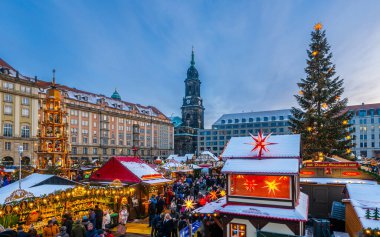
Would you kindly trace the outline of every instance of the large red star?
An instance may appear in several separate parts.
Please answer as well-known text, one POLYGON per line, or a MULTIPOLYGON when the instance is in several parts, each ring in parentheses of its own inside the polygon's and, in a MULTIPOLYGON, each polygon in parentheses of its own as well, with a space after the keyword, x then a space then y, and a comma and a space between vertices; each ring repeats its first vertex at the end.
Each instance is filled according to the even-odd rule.
POLYGON ((258 157, 262 157, 263 153, 263 151, 267 152, 269 151, 267 147, 265 146, 276 144, 278 143, 267 142, 267 140, 271 135, 273 133, 271 133, 264 137, 262 131, 260 130, 257 137, 253 136, 250 132, 250 135, 254 141, 250 143, 245 143, 254 146, 252 150, 253 151, 258 150, 258 157))

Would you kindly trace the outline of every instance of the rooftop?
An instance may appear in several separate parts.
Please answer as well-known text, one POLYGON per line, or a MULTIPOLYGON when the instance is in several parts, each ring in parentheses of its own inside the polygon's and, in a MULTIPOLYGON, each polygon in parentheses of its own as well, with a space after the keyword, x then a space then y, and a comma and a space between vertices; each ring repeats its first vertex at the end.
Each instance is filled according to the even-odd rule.
POLYGON ((255 123, 256 119, 256 118, 260 118, 262 122, 263 121, 263 117, 268 117, 268 120, 271 121, 271 117, 273 116, 277 117, 275 121, 279 121, 279 116, 283 116, 285 121, 286 120, 287 120, 289 115, 291 115, 291 113, 290 109, 284 109, 280 110, 261 111, 253 112, 247 112, 237 113, 225 114, 220 117, 213 125, 221 125, 223 119, 227 125, 228 119, 232 120, 232 123, 235 123, 235 119, 239 119, 239 123, 242 123, 242 118, 246 119, 246 122, 249 122, 250 117, 255 123))

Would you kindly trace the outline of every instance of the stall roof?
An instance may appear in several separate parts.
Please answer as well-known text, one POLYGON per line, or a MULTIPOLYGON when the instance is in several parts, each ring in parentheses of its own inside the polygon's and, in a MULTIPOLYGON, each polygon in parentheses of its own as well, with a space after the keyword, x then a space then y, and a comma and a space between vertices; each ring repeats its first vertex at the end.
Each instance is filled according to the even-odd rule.
POLYGON ((148 184, 153 184, 166 183, 170 183, 173 181, 168 179, 162 178, 160 179, 158 179, 146 180, 142 182, 148 184))
POLYGON ((260 159, 254 158, 245 158, 243 159, 228 159, 224 165, 221 171, 223 173, 230 173, 265 174, 298 174, 299 170, 299 160, 294 158, 283 159, 267 158, 260 159))
MULTIPOLYGON (((275 144, 266 146, 269 151, 263 153, 262 157, 300 157, 300 134, 295 134, 293 135, 274 135, 269 137, 266 141, 275 144)), ((254 140, 250 135, 246 137, 232 137, 221 155, 222 158, 241 158, 258 157, 258 150, 253 150, 253 146, 254 140)))
POLYGON ((300 194, 299 203, 295 209, 278 208, 270 207, 253 206, 245 205, 236 205, 228 204, 224 206, 224 207, 217 211, 224 214, 228 214, 244 216, 260 217, 272 219, 286 220, 295 221, 301 221, 305 222, 308 218, 307 214, 308 212, 308 196, 301 192, 300 194))
POLYGON ((372 180, 354 179, 333 178, 309 178, 303 177, 305 178, 300 178, 300 182, 307 183, 327 184, 347 184, 351 183, 364 184, 377 184, 377 182, 372 180))
POLYGON ((143 161, 137 157, 113 157, 90 176, 90 181, 105 182, 111 182, 116 179, 119 179, 123 183, 138 183, 154 180, 163 179, 163 176, 143 161))
MULTIPOLYGON (((43 174, 34 173, 22 179, 21 188, 32 193, 36 197, 49 194, 58 191, 60 191, 75 187, 78 184, 75 182, 58 176, 43 174)), ((11 195, 11 193, 19 188, 18 182, 14 182, 4 187, 0 188, 0 202, 1 204, 5 202, 5 199, 11 195)))
POLYGON ((369 219, 366 218, 366 210, 369 209, 373 212, 377 207, 380 211, 380 185, 362 184, 347 184, 346 186, 351 203, 361 223, 363 228, 370 228, 374 229, 380 227, 380 220, 374 220, 373 218, 369 219))
POLYGON ((211 214, 215 212, 216 211, 220 210, 226 203, 226 197, 223 197, 213 202, 208 203, 203 206, 198 208, 193 211, 193 213, 207 214, 211 214))

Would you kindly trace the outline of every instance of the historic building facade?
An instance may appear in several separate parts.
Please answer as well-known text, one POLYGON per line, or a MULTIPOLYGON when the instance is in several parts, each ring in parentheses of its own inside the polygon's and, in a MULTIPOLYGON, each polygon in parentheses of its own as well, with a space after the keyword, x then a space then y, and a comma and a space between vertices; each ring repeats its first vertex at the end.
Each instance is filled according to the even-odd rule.
POLYGON ((180 155, 184 155, 189 153, 193 153, 196 151, 197 141, 197 136, 198 130, 204 128, 204 112, 203 101, 200 92, 201 82, 199 79, 199 74, 195 66, 194 53, 193 49, 191 59, 190 66, 187 71, 187 77, 185 80, 185 95, 181 109, 182 113, 182 123, 178 126, 176 126, 175 133, 175 153, 180 155))
POLYGON ((23 146, 22 163, 25 164, 31 164, 32 160, 36 157, 35 151, 37 148, 38 111, 38 95, 39 91, 35 78, 26 77, 22 75, 12 67, 0 58, 0 120, 1 124, 0 135, 0 160, 2 164, 8 165, 19 164, 20 159, 18 151, 18 146, 23 146))
MULTIPOLYGON (((152 159, 158 156, 166 157, 174 152, 174 127, 170 120, 154 106, 145 106, 123 101, 117 91, 110 97, 76 89, 67 86, 56 84, 56 88, 61 91, 64 98, 64 107, 68 114, 68 123, 70 150, 69 158, 74 162, 88 163, 97 160, 107 160, 110 156, 125 155, 138 155, 145 159, 152 159)), ((0 138, 0 163, 7 165, 18 165, 17 147, 23 144, 25 160, 29 160, 30 164, 34 165, 37 157, 36 152, 38 148, 37 139, 39 117, 42 113, 43 104, 47 89, 51 88, 51 83, 22 76, 10 66, 1 60, 0 77, 1 85, 0 92, 1 100, 0 105, 2 109, 0 116, 1 125, 0 138)))
POLYGON ((203 129, 199 130, 198 141, 198 152, 209 151, 215 155, 219 156, 231 137, 236 137, 249 136, 249 133, 253 134, 258 133, 261 129, 266 134, 271 133, 275 135, 291 134, 288 122, 292 112, 288 109, 281 110, 263 111, 242 113, 226 114, 223 115, 213 124, 211 129, 203 129))

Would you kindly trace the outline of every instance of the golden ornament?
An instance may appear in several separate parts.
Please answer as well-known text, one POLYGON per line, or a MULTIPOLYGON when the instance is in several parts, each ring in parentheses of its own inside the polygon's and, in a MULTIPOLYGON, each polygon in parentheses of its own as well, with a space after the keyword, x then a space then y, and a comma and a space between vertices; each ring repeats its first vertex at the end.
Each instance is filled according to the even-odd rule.
POLYGON ((312 57, 313 55, 314 57, 318 55, 318 51, 313 51, 312 53, 312 57))

